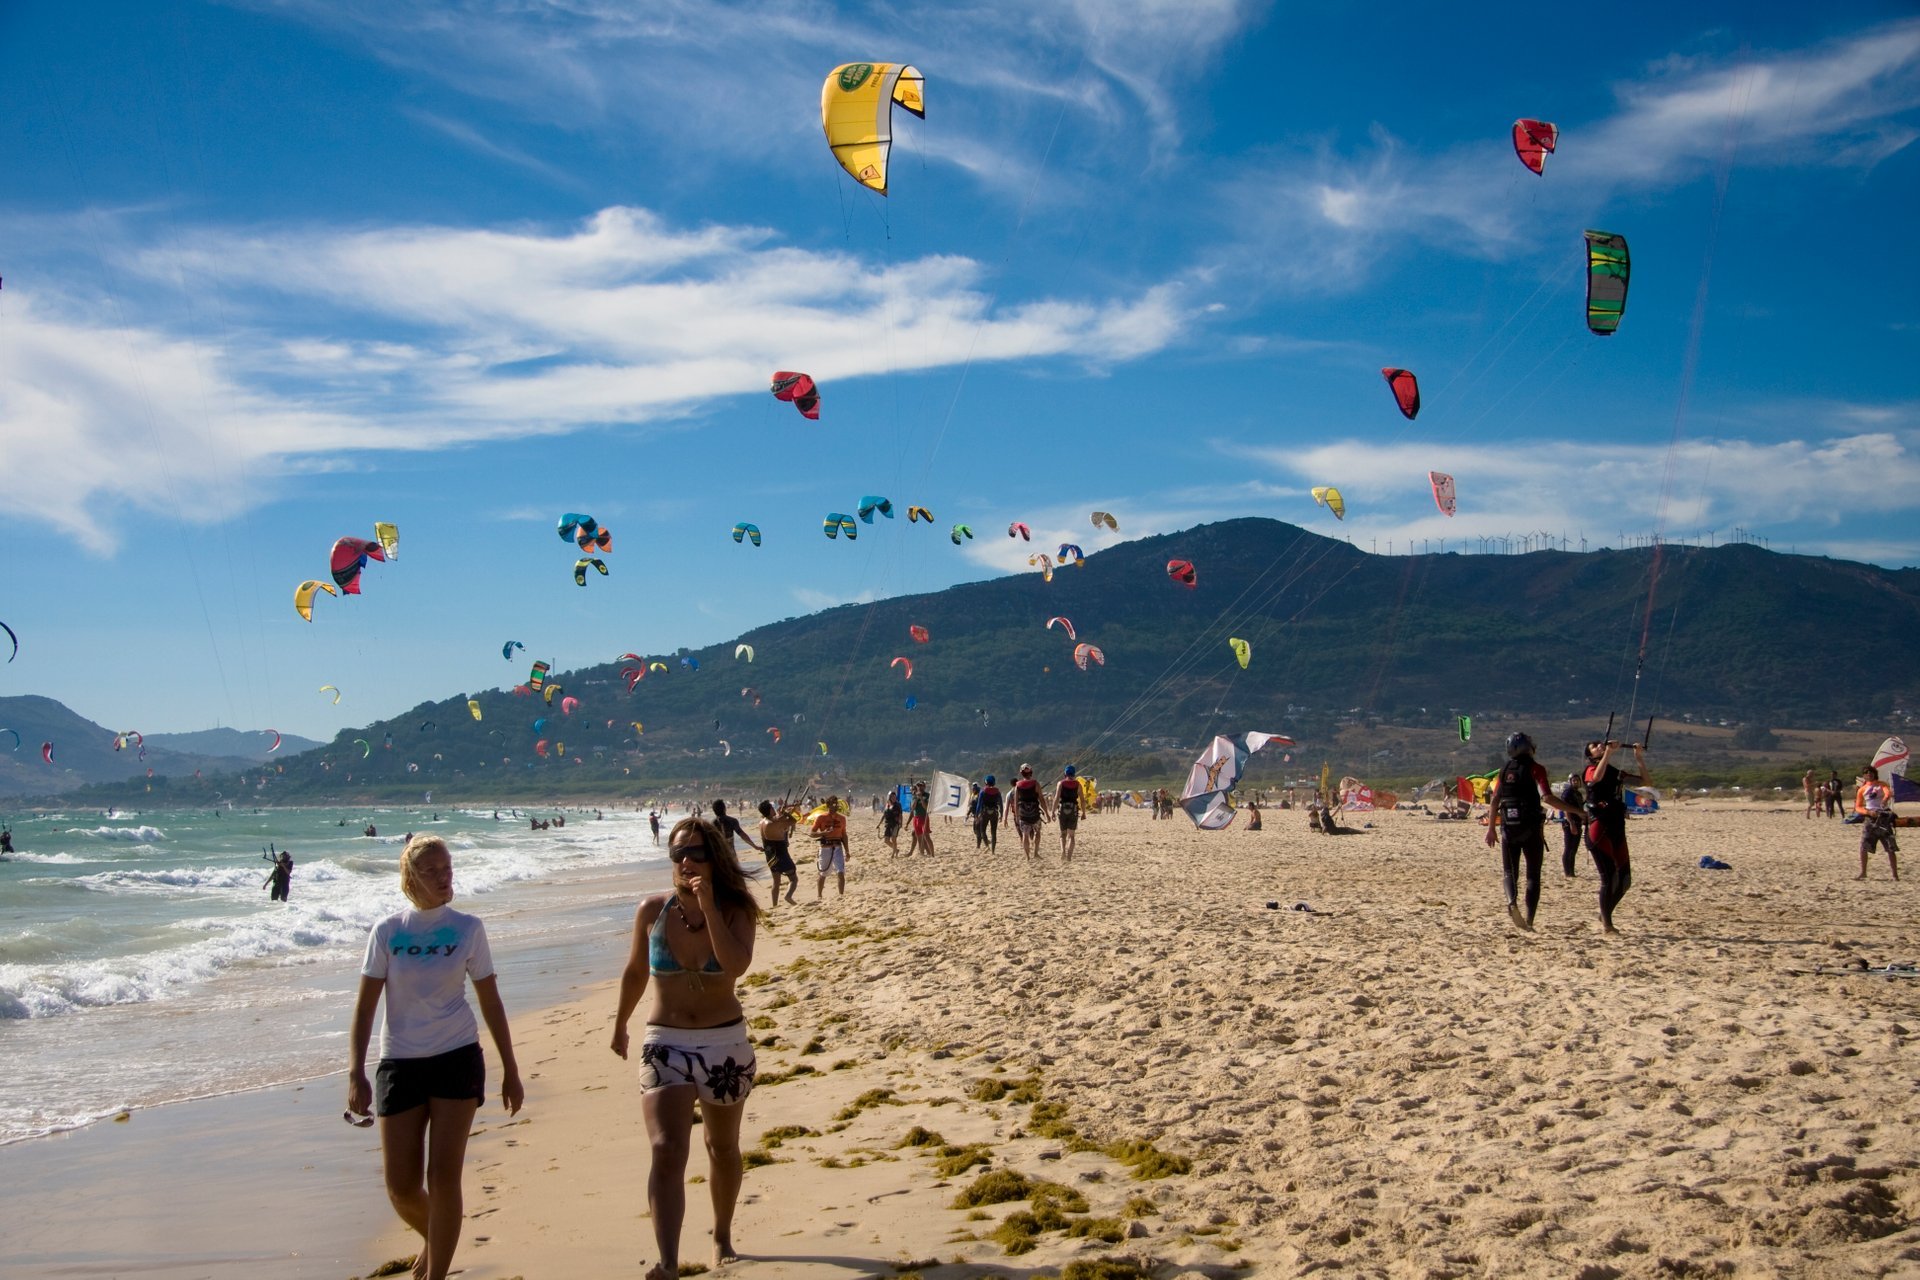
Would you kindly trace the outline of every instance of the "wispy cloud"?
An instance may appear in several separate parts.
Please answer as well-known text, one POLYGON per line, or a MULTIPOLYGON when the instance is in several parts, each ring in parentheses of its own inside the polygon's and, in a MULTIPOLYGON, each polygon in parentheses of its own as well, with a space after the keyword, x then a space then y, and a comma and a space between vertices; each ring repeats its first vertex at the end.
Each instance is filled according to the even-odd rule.
MULTIPOLYGON (((1524 450, 1450 445, 1445 459, 1458 488, 1458 514, 1450 519, 1439 512, 1431 496, 1432 447, 1349 440, 1290 450, 1244 447, 1232 451, 1298 481, 1274 493, 1273 515, 1373 543, 1499 538, 1542 532, 1577 535, 1583 530, 1595 546, 1612 542, 1619 533, 1685 536, 1740 527, 1808 530, 1801 543, 1814 546, 1820 537, 1854 538, 1839 531, 1844 520, 1897 514, 1907 524, 1920 509, 1920 438, 1911 424, 1906 431, 1847 434, 1763 443, 1742 439, 1698 439, 1679 442, 1671 460, 1677 479, 1662 509, 1669 459, 1665 451, 1638 444, 1535 440, 1524 450), (1340 488, 1347 504, 1346 520, 1338 524, 1312 503, 1309 488, 1331 482, 1340 488), (1568 494, 1579 494, 1578 516, 1569 518, 1568 494), (1877 478, 1871 486, 1858 483, 1868 473, 1877 478)), ((1905 559, 1920 553, 1920 537, 1905 543, 1905 559)))
POLYGON ((373 450, 427 450, 513 436, 563 433, 596 424, 662 424, 727 396, 763 392, 770 369, 802 367, 827 384, 873 374, 983 362, 1070 358, 1092 366, 1137 358, 1177 340, 1187 320, 1171 284, 1114 299, 1070 300, 1042 297, 1000 305, 981 287, 982 269, 966 257, 938 256, 886 264, 785 248, 763 228, 670 226, 642 209, 607 209, 571 232, 410 227, 344 232, 325 230, 208 231, 126 254, 120 313, 138 315, 142 284, 161 297, 184 281, 232 324, 222 333, 182 334, 153 319, 100 325, 94 301, 9 293, 14 311, 0 362, 0 468, 14 480, 13 511, 45 518, 104 551, 114 539, 108 511, 119 501, 212 522, 273 498, 271 479, 373 450))
POLYGON ((936 6, 901 11, 881 3, 840 7, 780 0, 546 0, 466 0, 452 4, 399 0, 254 0, 255 8, 349 35, 386 61, 447 84, 463 94, 512 106, 528 118, 568 128, 699 137, 699 152, 789 164, 798 138, 817 146, 817 122, 807 109, 828 69, 853 56, 914 62, 931 76, 929 108, 936 117, 957 101, 942 88, 981 89, 928 155, 957 164, 993 186, 1017 186, 1005 168, 979 162, 1004 147, 991 143, 1032 108, 1071 110, 1107 129, 1109 143, 1133 145, 1144 135, 1162 155, 1181 141, 1182 116, 1170 87, 1204 66, 1268 8, 1266 0, 986 0, 950 10, 936 6))
POLYGON ((1561 145, 1525 207, 1510 199, 1518 164, 1501 140, 1425 154, 1406 148, 1388 124, 1373 124, 1365 147, 1346 153, 1325 140, 1275 158, 1227 187, 1222 197, 1235 222, 1262 243, 1286 242, 1286 253, 1261 256, 1280 285, 1305 290, 1344 291, 1364 284, 1372 263, 1409 244, 1498 259, 1534 241, 1527 227, 1540 218, 1590 210, 1615 191, 1656 188, 1690 180, 1723 160, 1751 166, 1873 166, 1920 137, 1920 19, 1870 29, 1808 50, 1758 54, 1711 63, 1695 58, 1659 66, 1644 79, 1617 86, 1617 110, 1595 121, 1560 119, 1561 145))
POLYGON ((403 113, 425 126, 448 137, 480 154, 504 161, 533 173, 556 185, 580 191, 585 186, 579 179, 551 164, 521 150, 488 137, 470 124, 414 107, 402 107, 403 113))

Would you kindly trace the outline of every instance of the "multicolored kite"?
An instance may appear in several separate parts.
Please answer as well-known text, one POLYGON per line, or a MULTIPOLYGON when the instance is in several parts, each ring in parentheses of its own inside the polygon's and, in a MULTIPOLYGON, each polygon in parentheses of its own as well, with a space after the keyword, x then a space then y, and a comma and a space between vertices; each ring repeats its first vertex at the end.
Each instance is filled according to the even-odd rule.
POLYGON ((1588 230, 1584 232, 1588 256, 1587 323, 1590 331, 1599 336, 1610 336, 1615 332, 1624 314, 1630 275, 1630 260, 1627 242, 1623 236, 1603 231, 1588 230))
POLYGON ((837 161, 857 182, 883 195, 887 195, 892 109, 895 104, 924 119, 924 76, 915 68, 904 64, 859 62, 840 65, 826 76, 820 100, 823 131, 837 161))
POLYGON ((804 373, 785 371, 779 371, 772 375, 771 390, 776 399, 793 403, 802 416, 810 420, 818 420, 821 396, 817 386, 810 376, 804 373))
POLYGON ((1448 517, 1455 516, 1456 510, 1455 479, 1449 474, 1430 470, 1429 477, 1434 499, 1439 510, 1448 517))

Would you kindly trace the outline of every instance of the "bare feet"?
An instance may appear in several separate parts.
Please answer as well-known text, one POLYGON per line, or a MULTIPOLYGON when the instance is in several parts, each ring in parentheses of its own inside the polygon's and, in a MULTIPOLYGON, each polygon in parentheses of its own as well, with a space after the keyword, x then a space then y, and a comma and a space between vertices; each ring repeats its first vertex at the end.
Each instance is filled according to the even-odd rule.
POLYGON ((416 1257, 412 1270, 415 1280, 427 1280, 430 1265, 427 1251, 423 1249, 416 1257))
POLYGON ((677 1280, 677 1267, 670 1271, 664 1264, 657 1264, 646 1272, 645 1280, 677 1280))
POLYGON ((739 1260, 739 1255, 728 1236, 724 1238, 716 1235, 713 1252, 713 1266, 716 1270, 731 1262, 739 1260))
POLYGON ((1603 926, 1603 933, 1607 935, 1617 935, 1619 931, 1610 923, 1603 926))

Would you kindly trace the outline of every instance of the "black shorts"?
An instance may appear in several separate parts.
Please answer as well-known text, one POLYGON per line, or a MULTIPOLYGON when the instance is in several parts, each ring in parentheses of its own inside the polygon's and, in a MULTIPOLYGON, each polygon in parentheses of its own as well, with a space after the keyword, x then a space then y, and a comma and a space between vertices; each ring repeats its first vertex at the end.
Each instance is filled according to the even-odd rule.
POLYGON ((377 1065, 375 1080, 375 1109, 378 1116, 393 1116, 425 1104, 430 1099, 483 1099, 485 1090, 485 1059, 478 1041, 450 1051, 425 1058, 382 1058, 377 1065))
POLYGON ((1058 825, 1062 831, 1077 829, 1078 819, 1078 813, 1077 809, 1062 808, 1058 814, 1058 825))
POLYGON ((775 875, 797 876, 797 868, 791 857, 788 841, 766 840, 765 845, 765 860, 770 871, 775 875))

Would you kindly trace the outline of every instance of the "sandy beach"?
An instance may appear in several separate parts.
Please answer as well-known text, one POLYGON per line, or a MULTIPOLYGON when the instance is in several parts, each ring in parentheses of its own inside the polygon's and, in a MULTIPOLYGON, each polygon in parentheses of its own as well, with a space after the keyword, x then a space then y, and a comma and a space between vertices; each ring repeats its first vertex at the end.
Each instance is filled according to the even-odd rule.
MULTIPOLYGON (((769 917, 743 999, 760 1043, 761 1083, 746 1105, 750 1163, 729 1274, 794 1277, 1052 1275, 1105 1258, 1152 1275, 1623 1276, 1874 1276, 1920 1274, 1920 1105, 1914 1094, 1920 981, 1809 970, 1920 961, 1914 889, 1878 867, 1855 883, 1855 829, 1769 804, 1701 801, 1633 822, 1635 885, 1619 912, 1620 937, 1599 935, 1591 864, 1566 883, 1551 837, 1537 933, 1510 924, 1482 829, 1403 812, 1348 817, 1372 827, 1337 839, 1309 834, 1302 815, 1269 811, 1266 831, 1205 833, 1131 812, 1088 820, 1075 863, 1062 868, 1051 828, 1042 863, 1026 864, 1013 841, 979 857, 964 826, 935 827, 941 857, 894 861, 858 821, 848 896, 769 917), (1733 869, 1700 870, 1709 852, 1733 869)), ((605 1049, 623 940, 611 939, 569 1005, 513 1011, 529 1105, 515 1122, 483 1109, 467 1162, 468 1225, 458 1264, 472 1278, 637 1275, 653 1252, 643 1201, 647 1149, 633 1069, 605 1049)), ((165 1109, 188 1121, 100 1126, 63 1148, 98 1155, 96 1193, 191 1166, 200 1195, 170 1198, 171 1240, 207 1246, 147 1275, 358 1275, 412 1247, 385 1209, 372 1142, 339 1124, 331 1079, 262 1145, 217 1122, 237 1099, 165 1109), (271 1214, 282 1261, 211 1258, 259 1214, 271 1214)), ((9 1218, 72 1230, 74 1185, 54 1142, 9 1160, 9 1218)), ((683 1257, 704 1258, 710 1211, 694 1187, 683 1257)), ((118 1274, 40 1255, 32 1274, 118 1274)))

